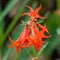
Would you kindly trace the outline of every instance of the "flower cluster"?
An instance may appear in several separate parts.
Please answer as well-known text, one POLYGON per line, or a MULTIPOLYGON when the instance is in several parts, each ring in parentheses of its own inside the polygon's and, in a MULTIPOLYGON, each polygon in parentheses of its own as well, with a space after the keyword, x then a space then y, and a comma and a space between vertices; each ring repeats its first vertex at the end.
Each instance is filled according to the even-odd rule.
POLYGON ((7 47, 11 48, 16 47, 16 50, 18 53, 19 49, 27 48, 33 46, 38 50, 40 50, 41 46, 46 42, 41 40, 44 38, 49 38, 51 36, 47 36, 46 37, 45 32, 49 34, 48 30, 47 29, 45 24, 44 26, 38 23, 35 22, 37 22, 37 18, 42 19, 44 18, 42 17, 38 14, 38 13, 41 8, 41 4, 36 10, 34 10, 30 7, 28 6, 26 7, 30 9, 30 12, 23 13, 21 16, 27 15, 30 16, 30 19, 26 24, 22 32, 19 37, 15 42, 9 37, 9 40, 11 43, 12 44, 7 47))

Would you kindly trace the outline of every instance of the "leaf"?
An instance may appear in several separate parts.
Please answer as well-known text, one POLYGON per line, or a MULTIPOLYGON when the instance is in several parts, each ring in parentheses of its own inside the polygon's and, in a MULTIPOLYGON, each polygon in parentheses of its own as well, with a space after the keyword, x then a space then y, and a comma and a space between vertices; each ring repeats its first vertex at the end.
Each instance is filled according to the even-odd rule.
POLYGON ((0 23, 4 18, 9 12, 15 5, 19 0, 10 0, 4 10, 4 12, 3 10, 1 14, 0 15, 0 23))

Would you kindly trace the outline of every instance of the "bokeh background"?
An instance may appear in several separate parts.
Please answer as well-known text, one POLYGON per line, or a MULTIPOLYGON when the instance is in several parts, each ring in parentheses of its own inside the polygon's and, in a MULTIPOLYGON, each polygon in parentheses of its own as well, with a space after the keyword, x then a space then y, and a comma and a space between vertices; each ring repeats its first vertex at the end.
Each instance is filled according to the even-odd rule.
POLYGON ((41 4, 42 4, 42 8, 39 12, 40 15, 44 17, 46 17, 44 21, 43 22, 37 21, 42 24, 46 23, 46 25, 48 29, 51 36, 48 40, 47 38, 48 43, 45 47, 41 53, 39 57, 39 60, 60 60, 60 0, 0 0, 0 60, 31 60, 31 58, 29 54, 29 53, 33 56, 35 56, 37 53, 37 51, 32 47, 21 50, 20 51, 18 54, 15 49, 16 48, 11 49, 6 46, 10 45, 10 43, 8 39, 9 34, 10 35, 12 39, 16 41, 22 31, 24 27, 24 25, 29 19, 29 17, 28 16, 20 17, 20 15, 24 12, 28 11, 30 10, 26 8, 27 5, 31 6, 34 10, 35 9, 41 4))

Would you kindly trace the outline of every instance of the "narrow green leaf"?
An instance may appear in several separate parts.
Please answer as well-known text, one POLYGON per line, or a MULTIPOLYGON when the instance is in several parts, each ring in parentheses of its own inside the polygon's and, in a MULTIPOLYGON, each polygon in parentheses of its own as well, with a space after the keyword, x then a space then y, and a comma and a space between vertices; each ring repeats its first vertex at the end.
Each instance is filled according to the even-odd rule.
POLYGON ((39 56, 41 54, 48 44, 48 41, 46 44, 42 46, 41 50, 38 52, 37 56, 39 56))
POLYGON ((11 49, 7 50, 7 51, 4 55, 2 60, 7 60, 7 58, 11 52, 13 50, 11 49))
POLYGON ((60 10, 60 0, 57 0, 57 10, 60 10))
POLYGON ((25 0, 23 4, 20 8, 18 13, 13 20, 5 33, 4 38, 1 42, 0 45, 2 46, 3 43, 6 38, 12 29, 15 25, 19 18, 21 14, 24 10, 25 7, 29 1, 30 0, 25 0))
POLYGON ((10 0, 5 8, 3 12, 2 10, 2 13, 0 15, 0 23, 8 13, 15 5, 19 0, 11 0, 11 2, 10 0))
POLYGON ((7 30, 5 34, 5 39, 6 37, 10 32, 15 25, 18 20, 20 16, 24 10, 25 7, 29 1, 30 0, 25 0, 23 4, 20 8, 18 13, 15 17, 10 25, 7 30))

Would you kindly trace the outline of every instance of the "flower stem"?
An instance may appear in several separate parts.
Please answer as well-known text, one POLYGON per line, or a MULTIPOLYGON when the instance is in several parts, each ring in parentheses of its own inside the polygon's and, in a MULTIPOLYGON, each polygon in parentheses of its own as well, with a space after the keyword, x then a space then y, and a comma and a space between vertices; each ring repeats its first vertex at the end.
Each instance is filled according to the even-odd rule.
POLYGON ((29 52, 29 51, 25 49, 26 52, 29 56, 30 57, 32 58, 32 56, 29 52))
POLYGON ((38 53, 37 56, 39 56, 48 44, 48 41, 41 49, 38 53))

